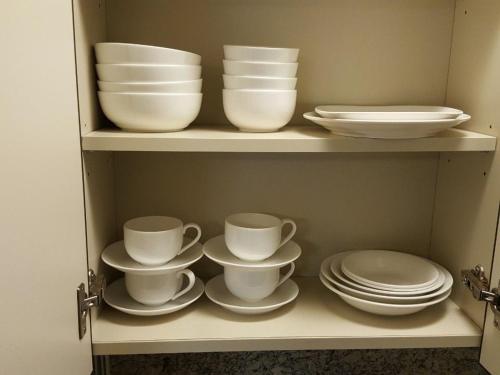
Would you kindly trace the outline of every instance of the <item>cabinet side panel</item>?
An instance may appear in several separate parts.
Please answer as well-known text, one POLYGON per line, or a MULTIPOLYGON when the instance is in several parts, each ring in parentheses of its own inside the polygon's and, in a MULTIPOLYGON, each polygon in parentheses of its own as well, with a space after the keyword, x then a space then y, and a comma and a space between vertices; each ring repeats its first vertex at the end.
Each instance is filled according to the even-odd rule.
MULTIPOLYGON (((484 304, 476 302, 460 283, 460 270, 481 263, 490 273, 490 265, 493 254, 497 212, 500 195, 500 152, 490 153, 443 154, 440 161, 433 228, 431 256, 449 269, 453 274, 456 282, 453 298, 475 321, 478 325, 483 326, 484 304)), ((473 1, 458 0, 456 9, 447 98, 447 105, 459 108, 472 115, 472 120, 464 126, 468 129, 495 136, 499 136, 500 122, 500 107, 498 103, 500 95, 500 3, 492 0, 473 1)))

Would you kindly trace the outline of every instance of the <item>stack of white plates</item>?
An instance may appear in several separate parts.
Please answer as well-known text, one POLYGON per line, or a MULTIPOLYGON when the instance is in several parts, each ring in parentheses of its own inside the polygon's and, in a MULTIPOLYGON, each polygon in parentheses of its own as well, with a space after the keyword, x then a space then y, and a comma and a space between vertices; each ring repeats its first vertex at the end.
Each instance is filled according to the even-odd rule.
POLYGON ((201 56, 189 52, 173 49, 153 46, 119 43, 96 43, 95 48, 97 61, 96 68, 99 79, 99 100, 103 111, 110 121, 124 130, 140 132, 165 132, 176 131, 184 129, 198 116, 202 103, 201 56))
POLYGON ((242 131, 251 132, 274 132, 286 125, 291 119, 295 111, 297 74, 298 65, 297 61, 299 49, 243 46, 236 46, 226 45, 224 48, 223 103, 226 116, 231 123, 242 131))
POLYGON ((442 131, 468 121, 471 117, 459 110, 445 107, 427 106, 351 106, 328 105, 316 107, 315 112, 304 113, 305 118, 339 135, 357 137, 398 139, 419 138, 431 136, 442 131))
POLYGON ((424 258, 400 252, 383 250, 361 250, 344 252, 331 256, 324 260, 321 266, 320 279, 324 285, 350 305, 366 312, 382 315, 406 315, 415 313, 445 300, 450 295, 453 282, 451 274, 444 268, 436 263, 424 258))

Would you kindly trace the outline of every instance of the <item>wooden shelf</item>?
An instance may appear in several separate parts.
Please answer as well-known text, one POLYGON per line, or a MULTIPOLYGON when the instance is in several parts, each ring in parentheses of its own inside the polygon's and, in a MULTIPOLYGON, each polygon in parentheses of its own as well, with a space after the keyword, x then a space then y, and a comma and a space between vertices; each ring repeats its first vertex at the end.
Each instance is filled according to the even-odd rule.
POLYGON ((391 348, 472 347, 480 346, 482 332, 451 299, 413 315, 402 317, 385 317, 369 314, 352 308, 327 290, 317 278, 296 278, 301 290, 297 301, 276 311, 260 316, 244 316, 229 312, 211 302, 204 296, 187 308, 174 314, 157 317, 145 317, 129 316, 106 306, 92 326, 93 351, 95 355, 190 352, 272 350, 391 348))
POLYGON ((379 140, 338 136, 314 125, 285 127, 282 131, 274 133, 247 133, 241 132, 229 126, 193 126, 181 132, 165 133, 138 133, 124 132, 115 128, 106 128, 91 132, 83 136, 82 144, 84 150, 103 151, 168 151, 201 152, 427 152, 450 151, 494 151, 496 144, 496 137, 459 129, 452 129, 429 138, 402 140, 379 140))

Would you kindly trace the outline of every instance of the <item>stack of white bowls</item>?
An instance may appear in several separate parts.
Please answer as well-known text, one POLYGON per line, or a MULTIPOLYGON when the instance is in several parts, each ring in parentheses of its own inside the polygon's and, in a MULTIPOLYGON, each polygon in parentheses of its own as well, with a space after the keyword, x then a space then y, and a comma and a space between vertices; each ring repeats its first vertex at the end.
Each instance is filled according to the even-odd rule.
POLYGON ((291 238, 295 235, 296 225, 291 219, 280 219, 270 215, 255 213, 239 213, 227 217, 225 221, 225 234, 211 239, 204 244, 203 251, 206 256, 224 267, 224 274, 217 276, 208 282, 205 291, 208 298, 225 309, 241 314, 262 314, 279 308, 291 302, 298 296, 299 288, 290 278, 295 268, 294 261, 301 255, 301 248, 291 238), (286 225, 291 226, 291 230, 286 237, 282 239, 282 228, 286 225), (284 276, 280 270, 285 267, 290 267, 284 276))
POLYGON ((297 94, 296 89, 299 49, 238 46, 224 45, 223 105, 226 116, 231 123, 242 131, 251 132, 272 132, 277 131, 288 123, 294 114, 297 94))
POLYGON ((107 118, 117 126, 124 130, 138 132, 166 132, 182 130, 192 123, 199 113, 202 101, 201 56, 192 53, 174 49, 143 45, 119 43, 97 43, 95 46, 99 92, 99 100, 103 111, 107 118))
POLYGON ((400 252, 384 250, 363 250, 342 252, 329 257, 322 262, 320 273, 320 278, 322 283, 346 302, 356 308, 371 313, 391 316, 412 314, 443 301, 450 296, 453 283, 453 279, 450 273, 442 266, 425 258, 400 252))

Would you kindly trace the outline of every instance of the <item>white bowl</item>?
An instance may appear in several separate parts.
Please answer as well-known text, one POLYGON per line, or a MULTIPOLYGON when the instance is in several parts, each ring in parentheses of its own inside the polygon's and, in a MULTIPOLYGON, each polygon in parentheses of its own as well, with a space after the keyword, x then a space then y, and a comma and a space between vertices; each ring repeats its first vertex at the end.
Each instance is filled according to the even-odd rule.
POLYGON ((181 130, 187 127, 197 116, 201 107, 202 97, 202 93, 189 93, 185 94, 179 93, 116 93, 99 91, 98 94, 100 103, 103 111, 107 118, 119 127, 125 130, 139 132, 168 132, 181 130))
POLYGON ((97 73, 100 81, 123 82, 164 82, 179 81, 196 80, 201 77, 201 65, 157 65, 135 64, 96 64, 97 73))
POLYGON ((262 47, 249 46, 223 45, 225 59, 230 60, 246 60, 251 61, 274 62, 296 62, 299 54, 299 49, 293 48, 284 48, 262 47))
POLYGON ((292 90, 296 88, 297 78, 264 77, 252 76, 241 76, 227 75, 223 74, 224 89, 263 89, 286 90, 292 90))
POLYGON ((267 62, 239 61, 223 60, 224 73, 228 75, 249 76, 281 77, 295 77, 297 73, 298 63, 289 63, 267 62))
POLYGON ((223 105, 226 116, 231 123, 242 131, 253 132, 272 132, 278 130, 289 122, 294 114, 296 102, 296 90, 235 90, 223 89, 223 105))
POLYGON ((148 93, 197 93, 201 92, 202 83, 202 79, 197 80, 164 82, 114 82, 98 81, 99 90, 109 92, 125 92, 148 93))
POLYGON ((95 48, 96 58, 98 63, 110 63, 114 64, 131 63, 181 64, 194 65, 201 63, 201 56, 190 52, 180 50, 161 47, 136 44, 120 43, 96 43, 95 48))

